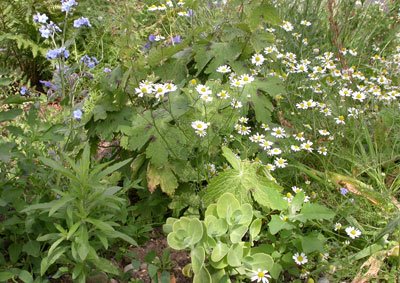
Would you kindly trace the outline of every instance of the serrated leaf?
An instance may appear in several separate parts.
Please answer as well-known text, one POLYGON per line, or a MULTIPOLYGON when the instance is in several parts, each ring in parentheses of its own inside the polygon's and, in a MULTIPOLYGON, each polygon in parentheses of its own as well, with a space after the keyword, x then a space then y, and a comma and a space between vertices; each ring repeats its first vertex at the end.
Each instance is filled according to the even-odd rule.
POLYGON ((283 196, 279 193, 283 188, 265 177, 260 175, 258 172, 260 165, 255 163, 251 163, 247 161, 241 161, 240 170, 233 169, 229 169, 213 178, 205 191, 204 190, 203 200, 206 206, 212 203, 227 191, 232 194, 242 203, 247 202, 251 202, 252 198, 261 205, 268 208, 282 210, 287 208, 287 202, 283 201, 283 196))
POLYGON ((311 203, 308 203, 304 204, 299 214, 296 215, 291 219, 299 221, 304 222, 308 220, 329 220, 334 218, 335 214, 333 211, 323 205, 311 203))
POLYGON ((272 215, 271 217, 271 221, 268 223, 269 231, 272 235, 274 235, 278 233, 279 231, 284 230, 290 230, 294 228, 294 225, 287 222, 288 221, 283 221, 280 217, 276 215, 272 215))
POLYGON ((150 163, 148 165, 147 175, 148 187, 151 192, 155 192, 154 191, 159 184, 160 186, 162 191, 169 195, 173 195, 175 191, 178 186, 178 181, 170 167, 165 166, 158 168, 150 163))
POLYGON ((149 143, 146 149, 146 157, 150 159, 150 162, 156 166, 161 166, 165 164, 168 160, 168 149, 165 148, 164 142, 161 138, 157 137, 154 137, 149 143))

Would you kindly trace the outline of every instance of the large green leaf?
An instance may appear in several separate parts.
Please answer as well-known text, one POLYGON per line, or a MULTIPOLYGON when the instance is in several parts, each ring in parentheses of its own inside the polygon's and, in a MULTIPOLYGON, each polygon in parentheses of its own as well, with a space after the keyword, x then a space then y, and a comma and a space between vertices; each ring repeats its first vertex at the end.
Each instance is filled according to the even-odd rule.
MULTIPOLYGON (((251 163, 247 161, 242 161, 234 166, 240 170, 233 168, 225 171, 213 178, 204 193, 203 200, 206 206, 212 203, 222 195, 227 192, 232 194, 241 202, 252 202, 252 197, 261 205, 268 208, 282 210, 287 208, 287 202, 284 201, 280 192, 283 188, 279 186, 279 185, 258 173, 261 165, 255 163, 251 163)), ((229 153, 229 161, 233 163, 237 163, 236 159, 233 159, 229 153)), ((225 152, 229 152, 226 149, 225 152)))
POLYGON ((259 204, 265 207, 282 210, 286 208, 287 204, 282 197, 278 190, 279 186, 257 174, 255 169, 250 165, 246 165, 241 172, 233 169, 228 170, 213 178, 205 191, 203 199, 206 205, 213 203, 217 198, 225 192, 229 192, 233 194, 242 202, 251 202, 251 194, 259 204))
POLYGON ((298 221, 304 222, 308 220, 329 220, 334 218, 335 214, 333 211, 323 205, 311 203, 307 203, 305 204, 304 204, 299 214, 296 215, 292 217, 291 218, 298 221))
POLYGON ((0 122, 9 121, 14 119, 20 115, 21 115, 23 111, 20 109, 10 109, 12 110, 4 111, 0 111, 0 122))

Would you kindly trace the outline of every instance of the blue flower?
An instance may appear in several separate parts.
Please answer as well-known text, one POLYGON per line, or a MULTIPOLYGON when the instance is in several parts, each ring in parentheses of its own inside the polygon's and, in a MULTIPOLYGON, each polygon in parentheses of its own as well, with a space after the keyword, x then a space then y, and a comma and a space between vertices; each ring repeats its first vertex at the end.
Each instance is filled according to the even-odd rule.
POLYGON ((106 67, 107 68, 105 68, 102 70, 106 73, 110 73, 113 71, 111 69, 106 67))
POLYGON ((74 0, 61 0, 61 6, 62 4, 61 11, 64 12, 69 12, 71 10, 73 6, 77 6, 79 4, 74 0))
POLYGON ((151 42, 147 42, 143 47, 144 52, 145 51, 151 48, 151 42))
POLYGON ((48 18, 46 14, 42 14, 38 13, 33 16, 33 21, 36 23, 43 23, 43 24, 47 23, 47 20, 48 18))
POLYGON ((156 36, 152 34, 150 34, 148 38, 150 42, 155 42, 156 40, 156 36))
POLYGON ((40 32, 42 37, 47 38, 54 35, 57 32, 61 32, 61 29, 55 24, 51 21, 50 22, 50 23, 46 25, 42 25, 39 29, 39 33, 40 32))
POLYGON ((341 188, 340 189, 340 193, 344 196, 348 193, 348 189, 343 187, 341 188))
POLYGON ((61 48, 50 50, 47 52, 46 57, 46 58, 50 60, 59 58, 63 58, 67 59, 69 56, 69 52, 65 47, 61 47, 61 48))
POLYGON ((57 90, 57 86, 52 83, 48 81, 40 80, 39 82, 45 87, 55 90, 57 90))
POLYGON ((180 35, 177 35, 172 38, 172 43, 177 44, 175 43, 180 43, 182 40, 180 35))
POLYGON ((188 9, 187 14, 188 17, 192 17, 194 15, 194 11, 192 9, 188 9))
POLYGON ((76 109, 78 110, 73 111, 73 118, 79 121, 82 119, 83 113, 81 109, 76 109))
POLYGON ((80 18, 76 20, 75 20, 73 25, 75 28, 86 27, 91 27, 91 25, 89 19, 85 17, 82 17, 80 18))
POLYGON ((98 60, 94 57, 89 57, 88 55, 84 55, 81 59, 80 61, 84 63, 87 67, 91 69, 92 68, 93 68, 99 63, 98 60))
POLYGON ((28 87, 22 86, 20 90, 20 94, 23 96, 27 94, 29 94, 29 90, 26 88, 28 87))

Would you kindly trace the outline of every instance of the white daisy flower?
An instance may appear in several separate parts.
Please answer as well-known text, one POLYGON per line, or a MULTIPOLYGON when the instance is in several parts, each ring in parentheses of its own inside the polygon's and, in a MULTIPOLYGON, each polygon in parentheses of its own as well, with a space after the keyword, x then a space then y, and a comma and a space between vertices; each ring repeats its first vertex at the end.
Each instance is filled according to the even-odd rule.
POLYGON ((231 71, 231 70, 230 66, 226 65, 221 65, 223 66, 219 66, 216 71, 220 73, 230 73, 231 71))
POLYGON ((225 99, 224 100, 229 98, 230 96, 228 92, 224 90, 220 91, 218 94, 217 92, 217 97, 221 99, 225 99))
POLYGON ((272 129, 272 131, 271 135, 277 138, 282 138, 286 137, 285 130, 281 127, 276 127, 272 129))
POLYGON ((334 231, 337 231, 341 229, 342 228, 342 224, 340 223, 335 223, 334 227, 334 231))
POLYGON ((251 59, 252 64, 256 65, 257 66, 261 66, 265 60, 264 56, 261 54, 254 54, 251 59))
POLYGON ((212 93, 212 92, 209 87, 201 84, 200 84, 196 87, 196 91, 201 95, 211 95, 212 93))
POLYGON ((269 283, 269 278, 271 278, 271 276, 269 275, 267 270, 261 271, 261 269, 257 269, 259 270, 253 272, 251 278, 252 281, 260 282, 265 283, 269 283))
POLYGON ((345 230, 348 236, 353 239, 357 238, 361 235, 361 231, 353 227, 350 226, 345 229, 345 230))
POLYGON ((293 25, 289 22, 287 21, 283 21, 283 25, 282 23, 281 28, 282 28, 286 31, 288 31, 288 32, 293 30, 294 29, 293 25))
POLYGON ((277 168, 285 168, 288 164, 286 159, 280 158, 276 158, 278 159, 275 159, 274 163, 277 168))
POLYGON ((298 265, 302 265, 308 262, 307 256, 303 253, 299 254, 300 253, 295 253, 292 258, 293 258, 296 264, 298 265))
POLYGON ((204 137, 206 135, 206 131, 209 125, 209 124, 198 120, 193 122, 192 123, 191 125, 193 129, 195 129, 196 134, 200 136, 200 137, 204 137))

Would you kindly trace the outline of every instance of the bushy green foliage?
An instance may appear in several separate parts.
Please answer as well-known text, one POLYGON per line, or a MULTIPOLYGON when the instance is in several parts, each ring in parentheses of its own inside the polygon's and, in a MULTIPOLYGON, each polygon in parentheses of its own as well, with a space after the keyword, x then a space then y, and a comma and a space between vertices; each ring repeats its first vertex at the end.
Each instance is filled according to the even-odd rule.
POLYGON ((62 163, 46 158, 41 158, 42 162, 60 174, 68 180, 65 189, 53 189, 56 199, 46 203, 39 203, 30 205, 21 212, 29 213, 37 210, 42 213, 48 213, 49 220, 53 223, 58 232, 40 235, 36 241, 52 243, 46 255, 41 262, 40 274, 44 275, 49 267, 58 261, 63 262, 67 266, 71 263, 71 271, 67 268, 61 268, 58 273, 71 272, 73 281, 85 282, 93 267, 111 274, 119 274, 118 269, 110 262, 98 254, 99 250, 108 249, 110 240, 117 238, 122 239, 136 246, 135 240, 114 228, 126 223, 126 200, 118 196, 118 192, 123 188, 110 182, 112 176, 108 176, 131 161, 127 160, 112 165, 108 163, 91 166, 90 148, 86 145, 80 159, 76 162, 64 156, 71 169, 64 167, 62 163), (60 223, 56 219, 61 219, 60 223))

